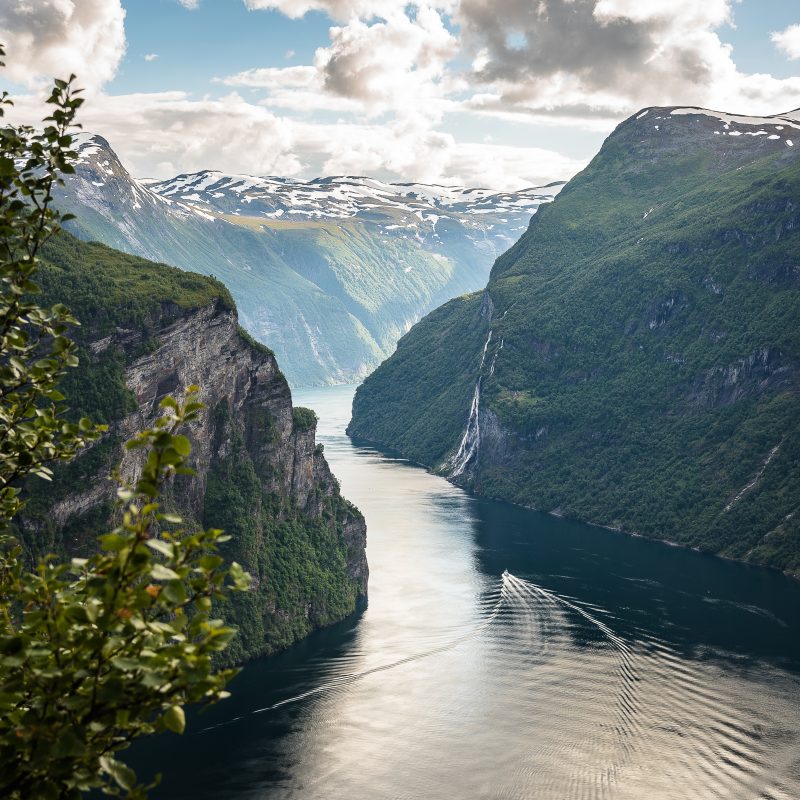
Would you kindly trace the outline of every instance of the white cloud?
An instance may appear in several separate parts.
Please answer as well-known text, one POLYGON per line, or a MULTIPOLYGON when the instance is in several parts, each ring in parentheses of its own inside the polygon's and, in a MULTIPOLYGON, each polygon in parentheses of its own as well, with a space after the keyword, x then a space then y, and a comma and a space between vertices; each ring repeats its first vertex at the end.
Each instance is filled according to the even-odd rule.
POLYGON ((35 0, 35 2, 0 2, 0 40, 6 44, 8 57, 5 73, 11 80, 33 88, 38 87, 55 77, 68 77, 71 72, 78 76, 80 85, 90 90, 97 89, 113 77, 125 52, 124 13, 120 0, 35 0))
POLYGON ((311 65, 280 68, 272 67, 247 70, 219 80, 228 85, 263 89, 266 94, 262 102, 270 107, 302 112, 329 111, 377 116, 389 113, 401 118, 423 115, 432 121, 439 120, 445 109, 453 103, 448 98, 460 84, 447 64, 458 53, 458 39, 446 27, 440 11, 428 5, 404 5, 400 8, 387 8, 386 17, 367 21, 354 17, 346 24, 329 28, 329 46, 318 48, 311 65))
MULTIPOLYGON (((296 174, 302 167, 293 150, 292 123, 276 116, 264 107, 248 103, 235 92, 218 99, 193 99, 183 91, 92 96, 82 107, 79 116, 84 130, 105 136, 133 174, 139 177, 171 177, 179 171, 190 172, 211 169, 258 174, 296 174)), ((16 97, 10 120, 15 123, 34 123, 43 117, 45 109, 40 97, 29 96, 16 97)))
POLYGON ((778 32, 771 33, 771 41, 791 60, 795 60, 800 59, 800 24, 789 25, 785 30, 778 32))
MULTIPOLYGON (((390 180, 459 184, 510 189, 567 178, 583 166, 585 161, 568 158, 546 149, 457 142, 453 136, 430 128, 425 119, 412 117, 383 124, 343 122, 335 125, 284 119, 234 93, 217 100, 194 100, 181 91, 118 96, 96 95, 80 109, 84 129, 105 136, 133 174, 139 177, 168 178, 178 173, 214 169, 236 173, 315 176, 337 174, 368 174, 390 180)), ((44 109, 40 99, 30 96, 16 98, 13 122, 32 122, 42 118, 44 109)))
POLYGON ((346 25, 330 29, 331 45, 316 52, 314 65, 322 74, 325 89, 333 94, 363 102, 367 108, 377 111, 420 106, 440 95, 439 82, 444 73, 445 66, 458 52, 458 40, 446 28, 438 11, 429 7, 416 7, 413 19, 403 11, 390 14, 385 20, 369 23, 354 19, 346 25))
POLYGON ((144 59, 146 62, 150 62, 154 61, 159 58, 158 54, 154 53, 150 53, 145 55, 144 54, 144 59))
POLYGON ((307 174, 367 174, 389 180, 492 187, 502 190, 516 189, 528 185, 538 185, 570 177, 585 165, 586 160, 569 158, 547 149, 498 145, 493 143, 466 143, 456 141, 452 135, 433 130, 415 120, 402 120, 383 125, 359 124, 317 125, 296 123, 294 131, 296 151, 303 156, 307 174))
POLYGON ((199 6, 199 0, 177 0, 181 5, 188 10, 196 10, 199 6))
POLYGON ((309 88, 323 89, 318 69, 312 66, 295 66, 282 68, 277 67, 250 69, 220 80, 228 86, 239 86, 272 90, 278 90, 284 88, 296 89, 309 88))
MULTIPOLYGON (((299 18, 311 11, 323 11, 334 20, 347 21, 354 18, 371 19, 378 17, 385 18, 402 12, 408 4, 408 0, 243 0, 248 9, 255 10, 277 10, 291 18, 299 18)), ((451 0, 446 0, 447 6, 452 5, 451 0)), ((443 7, 443 3, 438 3, 436 7, 443 7)))
POLYGON ((791 105, 800 88, 800 78, 777 79, 767 75, 748 75, 737 71, 731 47, 721 41, 715 29, 733 21, 733 0, 647 0, 503 0, 461 0, 456 16, 462 28, 462 45, 474 61, 470 81, 475 91, 467 106, 484 114, 514 114, 540 122, 550 117, 591 128, 599 119, 606 123, 623 118, 644 105, 692 104, 734 108, 744 113, 773 113, 791 105))

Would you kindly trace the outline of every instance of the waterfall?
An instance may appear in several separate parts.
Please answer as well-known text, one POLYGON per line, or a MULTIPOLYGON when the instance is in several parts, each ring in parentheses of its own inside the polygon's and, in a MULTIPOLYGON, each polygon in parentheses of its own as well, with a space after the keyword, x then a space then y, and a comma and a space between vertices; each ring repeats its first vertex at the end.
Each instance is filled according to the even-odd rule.
POLYGON ((492 360, 490 366, 489 374, 490 376, 494 374, 496 361, 498 356, 504 345, 504 339, 501 339, 500 344, 498 348, 493 355, 492 360))
MULTIPOLYGON (((488 348, 491 341, 493 332, 490 330, 484 346, 480 365, 467 424, 456 454, 449 461, 452 468, 449 474, 449 478, 454 478, 464 473, 470 463, 475 457, 478 451, 480 440, 479 414, 480 406, 480 395, 482 380, 482 372, 488 348)), ((495 354, 492 363, 492 372, 494 367, 495 354)))

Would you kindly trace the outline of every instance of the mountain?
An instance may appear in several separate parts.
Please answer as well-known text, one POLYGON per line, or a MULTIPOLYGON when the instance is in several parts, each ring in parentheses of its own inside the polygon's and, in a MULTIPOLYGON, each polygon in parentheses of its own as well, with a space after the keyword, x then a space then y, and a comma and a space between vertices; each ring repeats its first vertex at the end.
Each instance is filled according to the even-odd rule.
POLYGON ((481 189, 384 183, 367 178, 339 177, 303 182, 289 179, 232 175, 207 171, 159 182, 134 180, 102 137, 83 133, 76 138, 77 169, 56 199, 61 210, 77 214, 69 229, 80 238, 99 241, 126 252, 219 278, 235 297, 245 329, 274 350, 292 385, 310 385, 359 380, 393 351, 396 341, 420 316, 449 298, 483 286, 494 258, 518 238, 541 203, 550 201, 561 185, 498 194, 481 189))
POLYGON ((140 470, 141 451, 126 451, 122 444, 140 429, 152 427, 159 413, 159 399, 197 382, 206 410, 186 432, 192 443, 193 477, 178 477, 163 501, 193 523, 225 530, 231 537, 222 554, 241 563, 255 578, 252 591, 232 598, 221 614, 241 630, 225 656, 237 662, 282 648, 316 628, 338 620, 352 612, 367 590, 366 529, 362 515, 343 498, 315 437, 316 417, 309 409, 293 408, 290 391, 273 354, 239 329, 235 307, 227 290, 218 281, 133 257, 96 243, 88 244, 62 233, 47 245, 39 273, 43 303, 65 302, 84 324, 76 332, 81 364, 62 381, 62 390, 74 406, 75 416, 87 415, 110 426, 108 434, 74 461, 57 468, 52 484, 31 478, 20 535, 32 560, 47 553, 86 555, 113 517, 114 486, 107 476, 115 465, 129 481, 140 470))
POLYGON ((587 168, 566 185, 553 203, 540 209, 523 237, 495 262, 486 291, 453 300, 421 320, 399 343, 396 353, 367 379, 356 394, 349 434, 396 449, 480 494, 800 574, 800 114, 755 118, 691 108, 646 108, 617 127, 587 168))

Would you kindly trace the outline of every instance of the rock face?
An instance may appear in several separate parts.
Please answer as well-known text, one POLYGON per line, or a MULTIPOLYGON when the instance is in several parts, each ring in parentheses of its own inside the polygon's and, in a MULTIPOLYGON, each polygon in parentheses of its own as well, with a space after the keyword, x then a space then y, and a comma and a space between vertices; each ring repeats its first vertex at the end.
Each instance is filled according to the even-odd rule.
POLYGON ((585 170, 566 185, 553 203, 541 208, 520 240, 496 261, 486 290, 448 302, 422 320, 400 341, 396 353, 366 379, 356 394, 349 434, 395 449, 478 493, 800 574, 800 166, 800 113, 756 119, 696 108, 648 108, 620 124, 585 170))
MULTIPOLYGON (((80 334, 82 369, 99 371, 102 365, 116 364, 120 370, 115 380, 124 384, 131 396, 125 413, 112 416, 106 438, 55 476, 56 495, 33 496, 23 534, 33 550, 60 549, 76 554, 94 546, 100 522, 110 517, 115 488, 107 478, 109 465, 116 464, 124 477, 134 479, 141 469, 143 454, 139 451, 126 452, 120 445, 141 429, 152 427, 159 414, 159 401, 168 394, 179 395, 187 386, 197 383, 205 410, 186 432, 191 442, 194 476, 178 477, 164 499, 194 523, 223 528, 232 536, 224 555, 241 563, 254 577, 255 590, 237 599, 223 615, 241 628, 229 657, 241 660, 283 647, 316 627, 333 622, 353 611, 367 592, 366 527, 360 512, 340 496, 338 484, 315 440, 316 419, 310 410, 293 408, 289 387, 272 353, 243 335, 230 299, 210 297, 187 309, 168 299, 151 302, 144 317, 117 308, 112 331, 106 321, 86 321, 80 334)), ((45 272, 45 292, 53 291, 52 277, 45 272)), ((82 399, 72 391, 70 399, 80 407, 82 399)), ((155 270, 171 269, 149 264, 155 270)))

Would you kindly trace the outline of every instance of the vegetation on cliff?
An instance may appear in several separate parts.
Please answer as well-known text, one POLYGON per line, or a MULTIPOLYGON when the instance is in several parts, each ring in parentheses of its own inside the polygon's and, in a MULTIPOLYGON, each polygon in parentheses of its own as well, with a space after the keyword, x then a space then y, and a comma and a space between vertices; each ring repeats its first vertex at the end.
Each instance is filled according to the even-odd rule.
POLYGON ((461 479, 479 493, 800 573, 800 265, 800 160, 784 134, 744 123, 733 138, 720 119, 704 113, 672 114, 670 109, 653 109, 620 125, 588 167, 567 185, 553 204, 542 208, 521 240, 495 263, 487 291, 452 301, 421 321, 400 343, 396 354, 367 379, 356 395, 350 434, 397 448, 412 459, 447 471, 467 423, 476 383, 481 373, 480 446, 461 479))
MULTIPOLYGON (((88 509, 75 499, 117 465, 123 449, 118 427, 128 416, 136 416, 139 403, 127 383, 127 371, 136 360, 159 351, 163 328, 209 306, 220 316, 234 307, 226 289, 216 280, 140 259, 98 244, 85 243, 62 231, 47 244, 41 262, 42 298, 49 302, 57 298, 69 305, 85 323, 74 332, 81 368, 68 372, 61 385, 70 402, 69 419, 87 415, 110 426, 109 433, 81 457, 58 467, 53 483, 29 483, 21 535, 30 561, 52 552, 64 557, 91 552, 95 532, 113 516, 113 496, 102 491, 88 509), (75 505, 75 514, 53 515, 54 506, 75 505)), ((198 508, 187 501, 188 485, 179 479, 169 490, 167 501, 193 524, 223 529, 232 537, 222 550, 227 559, 237 561, 255 577, 253 591, 232 598, 222 614, 240 633, 218 660, 236 663, 286 647, 318 627, 337 621, 353 611, 365 591, 365 579, 352 576, 353 566, 363 559, 363 545, 348 544, 347 525, 364 526, 360 513, 340 496, 338 485, 325 468, 312 479, 316 482, 314 508, 299 508, 289 492, 266 488, 264 476, 288 481, 288 476, 274 476, 275 465, 258 463, 245 444, 246 428, 254 423, 268 433, 275 422, 267 410, 253 410, 259 419, 235 418, 227 400, 212 408, 208 426, 215 436, 210 463, 201 467, 204 497, 198 508)), ((311 409, 292 408, 286 381, 276 367, 275 391, 285 399, 294 433, 310 438, 311 458, 325 462, 312 445, 317 418, 311 409)), ((271 351, 238 331, 239 347, 274 362, 271 351)), ((223 395, 235 387, 205 387, 223 395)))
MULTIPOLYGON (((226 455, 215 458, 208 476, 203 513, 204 525, 224 528, 231 536, 223 551, 226 557, 246 565, 255 578, 253 591, 233 598, 227 618, 235 620, 240 633, 225 655, 236 662, 284 648, 316 629, 340 620, 353 611, 362 592, 358 582, 348 577, 348 566, 359 554, 348 553, 343 527, 349 519, 360 520, 359 513, 334 490, 332 477, 329 486, 318 486, 315 493, 321 505, 321 514, 311 515, 287 505, 285 499, 264 489, 252 456, 247 449, 240 429, 231 422, 229 405, 223 400, 215 410, 217 438, 228 439, 231 445, 226 455)), ((308 426, 305 430, 314 431, 317 419, 310 410, 294 408, 308 426)))

